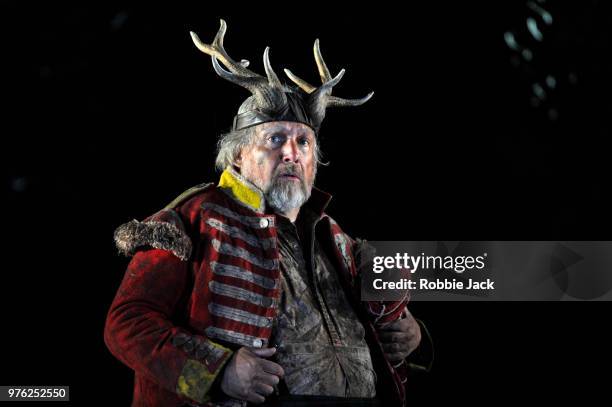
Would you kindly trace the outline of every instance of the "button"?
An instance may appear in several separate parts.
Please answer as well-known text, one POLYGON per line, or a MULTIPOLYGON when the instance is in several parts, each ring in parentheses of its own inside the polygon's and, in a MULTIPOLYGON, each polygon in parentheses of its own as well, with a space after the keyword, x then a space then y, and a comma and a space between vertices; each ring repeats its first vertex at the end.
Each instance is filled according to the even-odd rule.
POLYGON ((274 301, 273 299, 268 297, 264 297, 261 302, 263 307, 269 308, 270 307, 271 307, 274 301))
POLYGON ((263 346, 263 343, 261 339, 257 338, 258 339, 253 340, 253 347, 260 348, 263 346))
POLYGON ((270 222, 269 221, 267 218, 261 218, 259 224, 261 229, 266 228, 267 228, 270 222))

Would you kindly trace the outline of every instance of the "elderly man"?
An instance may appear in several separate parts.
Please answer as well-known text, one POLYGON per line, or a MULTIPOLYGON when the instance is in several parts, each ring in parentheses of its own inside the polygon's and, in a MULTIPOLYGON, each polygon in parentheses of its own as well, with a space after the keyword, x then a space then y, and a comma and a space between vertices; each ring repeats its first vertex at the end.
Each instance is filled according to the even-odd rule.
POLYGON ((141 222, 135 220, 118 228, 114 236, 120 251, 133 256, 109 312, 105 329, 105 343, 115 356, 135 371, 134 406, 235 405, 262 403, 273 398, 279 403, 299 397, 319 403, 350 398, 353 404, 383 401, 403 406, 408 365, 406 359, 419 345, 422 334, 418 324, 406 309, 406 302, 359 302, 359 258, 364 242, 351 240, 324 211, 331 197, 313 186, 319 160, 318 132, 327 107, 361 105, 373 95, 354 101, 330 95, 344 71, 332 79, 315 41, 315 56, 323 84, 317 88, 286 71, 299 88, 290 87, 279 80, 269 62, 269 50, 264 51, 265 78, 247 69, 248 61, 234 62, 222 46, 226 25, 221 20, 221 28, 210 46, 191 33, 197 48, 212 56, 214 69, 221 77, 247 88, 252 94, 240 107, 231 132, 221 137, 216 165, 222 172, 218 185, 203 184, 186 191, 165 208, 141 222))

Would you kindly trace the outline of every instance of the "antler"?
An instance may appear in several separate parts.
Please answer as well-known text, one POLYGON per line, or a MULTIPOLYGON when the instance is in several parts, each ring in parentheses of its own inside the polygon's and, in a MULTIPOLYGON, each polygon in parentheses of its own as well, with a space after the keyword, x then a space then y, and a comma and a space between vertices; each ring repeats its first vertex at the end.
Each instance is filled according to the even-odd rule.
POLYGON ((336 77, 332 76, 323 58, 320 50, 319 39, 316 39, 313 47, 314 55, 317 66, 322 83, 322 85, 318 88, 312 85, 295 75, 288 69, 283 70, 289 78, 304 91, 311 95, 311 102, 313 105, 313 109, 324 114, 326 107, 358 106, 365 103, 373 96, 374 92, 371 92, 366 96, 360 99, 347 99, 331 96, 332 89, 342 78, 345 72, 343 68, 336 77))
POLYGON ((190 31, 190 34, 194 43, 199 50, 211 56, 214 69, 218 75, 225 79, 249 90, 253 95, 259 108, 266 110, 270 109, 274 110, 285 105, 286 101, 286 97, 283 90, 284 86, 280 81, 272 67, 269 58, 269 47, 266 47, 263 57, 264 65, 266 73, 266 78, 248 69, 249 61, 243 59, 239 62, 234 61, 225 51, 223 43, 227 25, 225 21, 221 18, 220 23, 220 27, 212 43, 210 44, 203 43, 195 33, 190 31), (219 60, 225 66, 226 70, 219 64, 219 60))

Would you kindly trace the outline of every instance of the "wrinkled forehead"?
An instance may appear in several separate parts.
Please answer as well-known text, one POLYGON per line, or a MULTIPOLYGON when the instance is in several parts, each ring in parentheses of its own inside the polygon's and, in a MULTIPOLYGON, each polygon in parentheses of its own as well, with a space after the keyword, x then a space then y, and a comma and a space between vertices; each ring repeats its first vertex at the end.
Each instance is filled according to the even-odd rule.
POLYGON ((265 135, 263 134, 278 133, 282 133, 288 135, 306 135, 310 136, 314 138, 315 134, 311 127, 303 123, 287 121, 275 121, 260 124, 255 127, 256 134, 265 135))

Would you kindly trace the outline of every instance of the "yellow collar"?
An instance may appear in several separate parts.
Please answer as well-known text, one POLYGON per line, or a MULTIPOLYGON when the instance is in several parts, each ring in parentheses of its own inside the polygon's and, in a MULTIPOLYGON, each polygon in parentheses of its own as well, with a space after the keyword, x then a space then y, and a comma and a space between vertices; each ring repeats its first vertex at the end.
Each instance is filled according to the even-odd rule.
POLYGON ((265 198, 263 192, 257 187, 243 177, 230 166, 228 166, 221 175, 218 186, 222 190, 231 197, 248 208, 258 213, 265 213, 265 198))

